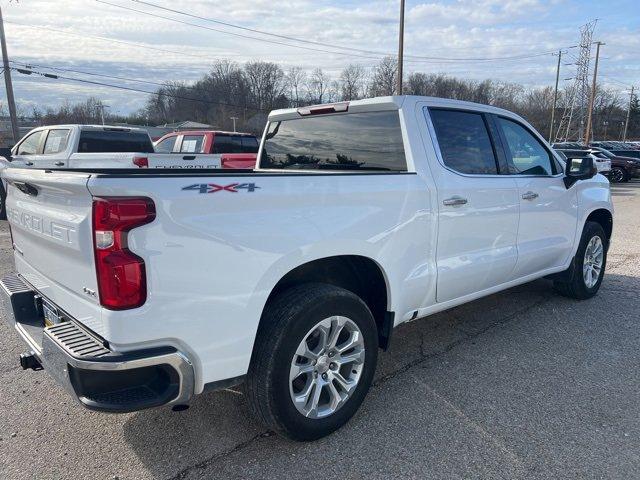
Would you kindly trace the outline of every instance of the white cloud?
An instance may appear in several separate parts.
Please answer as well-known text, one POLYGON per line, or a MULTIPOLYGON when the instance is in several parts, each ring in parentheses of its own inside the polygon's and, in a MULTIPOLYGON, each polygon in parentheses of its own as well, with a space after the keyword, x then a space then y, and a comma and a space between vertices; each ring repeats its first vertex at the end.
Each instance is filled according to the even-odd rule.
MULTIPOLYGON (((170 80, 193 81, 205 72, 214 58, 228 58, 239 61, 258 59, 278 62, 285 68, 296 64, 309 69, 321 67, 334 76, 349 62, 371 67, 378 60, 352 55, 328 54, 252 40, 160 19, 92 1, 70 0, 53 2, 44 0, 25 0, 3 3, 11 59, 126 77, 143 78, 159 82, 170 80), (181 53, 162 52, 82 36, 101 36, 181 53), (15 22, 69 32, 73 35, 18 26, 15 22)), ((443 72, 477 79, 488 78, 545 86, 553 81, 555 59, 549 55, 525 59, 484 62, 459 61, 453 62, 436 61, 420 62, 412 55, 455 58, 499 57, 540 53, 576 43, 580 24, 614 7, 575 0, 459 0, 435 2, 407 1, 406 50, 408 71, 443 72)), ((316 2, 305 0, 230 0, 222 1, 150 0, 166 7, 274 33, 366 50, 396 53, 398 4, 393 0, 316 2)), ((634 16, 621 14, 612 20, 605 17, 598 25, 598 38, 608 43, 603 49, 602 73, 604 83, 609 76, 618 82, 610 85, 619 88, 640 80, 640 21, 634 16)), ((79 101, 93 94, 101 97, 116 110, 127 112, 142 107, 147 95, 60 81, 21 77, 15 74, 17 101, 24 104, 53 105, 68 101, 79 101)), ((127 0, 106 0, 116 4, 236 34, 289 42, 170 13, 127 0)), ((151 85, 125 83, 136 88, 151 89, 151 85)), ((124 84, 121 80, 93 78, 104 82, 124 84)), ((618 4, 633 5, 633 0, 620 0, 618 4)), ((315 45, 305 45, 310 48, 331 49, 315 45)), ((568 65, 564 76, 572 76, 568 65)))

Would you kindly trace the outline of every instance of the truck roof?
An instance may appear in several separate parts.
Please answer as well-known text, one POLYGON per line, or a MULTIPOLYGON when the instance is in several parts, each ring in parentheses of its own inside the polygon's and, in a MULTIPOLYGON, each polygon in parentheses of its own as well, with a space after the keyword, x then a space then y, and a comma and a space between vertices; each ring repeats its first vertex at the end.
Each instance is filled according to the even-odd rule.
POLYGON ((38 127, 33 130, 39 129, 43 129, 45 128, 50 129, 69 128, 67 129, 76 128, 82 130, 101 130, 120 131, 145 132, 146 134, 147 130, 146 129, 138 127, 121 126, 115 125, 106 125, 84 124, 59 124, 57 125, 47 125, 38 127))
MULTIPOLYGON (((512 112, 496 107, 488 105, 466 101, 435 97, 407 95, 401 96, 391 96, 367 98, 366 99, 300 107, 306 109, 311 109, 331 106, 332 105, 348 105, 348 112, 353 113, 372 111, 391 110, 397 110, 404 106, 405 108, 410 104, 414 104, 420 102, 425 102, 431 106, 454 108, 463 108, 499 114, 507 116, 521 118, 512 112)), ((270 121, 278 121, 302 118, 298 108, 289 108, 272 111, 268 117, 270 121)))
POLYGON ((174 135, 199 135, 206 134, 223 135, 244 136, 248 136, 255 137, 256 135, 250 133, 244 132, 234 132, 219 130, 201 129, 203 130, 178 130, 164 134, 163 137, 174 135))

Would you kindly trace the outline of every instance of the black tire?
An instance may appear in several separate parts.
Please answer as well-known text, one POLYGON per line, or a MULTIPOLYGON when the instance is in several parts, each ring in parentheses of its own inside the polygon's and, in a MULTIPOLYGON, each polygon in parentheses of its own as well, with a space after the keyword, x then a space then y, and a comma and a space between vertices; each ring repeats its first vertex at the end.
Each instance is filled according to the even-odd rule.
POLYGON ((583 300, 593 297, 598 291, 603 279, 606 267, 608 244, 608 240, 602 227, 598 222, 587 222, 584 227, 579 246, 571 266, 567 276, 571 280, 563 281, 558 280, 554 281, 554 287, 558 293, 564 296, 576 299, 583 300), (597 281, 593 287, 589 288, 585 282, 583 274, 585 251, 588 244, 594 236, 599 236, 603 246, 603 261, 601 270, 597 281))
POLYGON ((628 182, 629 178, 628 172, 624 168, 615 166, 613 167, 608 175, 611 183, 617 183, 628 182))
POLYGON ((325 284, 311 283, 291 288, 278 295, 265 309, 257 335, 245 387, 247 398, 253 412, 268 428, 294 440, 307 441, 319 439, 335 431, 347 422, 356 412, 368 392, 374 375, 377 361, 378 339, 375 321, 367 305, 356 295, 344 289, 325 284), (364 341, 365 359, 358 383, 351 395, 342 406, 329 416, 317 419, 308 418, 296 409, 290 395, 289 376, 291 362, 299 345, 311 329, 321 321, 335 315, 346 316, 354 322, 360 330, 364 341))
POLYGON ((7 220, 6 209, 6 192, 4 188, 3 184, 0 180, 0 220, 7 220))

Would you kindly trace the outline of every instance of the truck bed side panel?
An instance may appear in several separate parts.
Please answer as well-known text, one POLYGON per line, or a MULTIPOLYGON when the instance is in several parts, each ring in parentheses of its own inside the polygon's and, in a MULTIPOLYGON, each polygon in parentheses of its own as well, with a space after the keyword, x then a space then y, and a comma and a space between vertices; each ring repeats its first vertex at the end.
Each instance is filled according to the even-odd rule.
POLYGON ((157 175, 153 177, 108 175, 91 178, 87 186, 93 195, 144 195, 154 199, 157 212, 156 221, 130 232, 130 249, 146 261, 149 288, 147 303, 140 308, 123 312, 103 311, 103 326, 112 345, 143 344, 151 339, 160 343, 172 343, 193 358, 200 384, 246 374, 261 311, 272 288, 288 272, 297 266, 315 259, 348 253, 373 258, 382 268, 390 284, 399 287, 390 293, 389 309, 404 314, 404 309, 421 303, 435 269, 429 262, 429 231, 433 218, 427 190, 419 176, 414 174, 307 175, 303 174, 255 175, 249 176, 193 176, 157 175), (422 257, 423 264, 415 264, 422 257))

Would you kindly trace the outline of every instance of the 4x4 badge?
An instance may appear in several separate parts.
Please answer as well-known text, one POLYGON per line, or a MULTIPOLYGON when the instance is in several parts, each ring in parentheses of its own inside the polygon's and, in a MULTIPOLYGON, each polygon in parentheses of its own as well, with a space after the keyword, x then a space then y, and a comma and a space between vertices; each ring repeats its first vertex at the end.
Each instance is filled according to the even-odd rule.
POLYGON ((196 191, 201 194, 208 193, 215 193, 221 191, 223 191, 235 193, 239 193, 240 190, 245 190, 248 192, 254 192, 255 190, 260 188, 254 183, 233 183, 228 185, 208 184, 193 184, 182 188, 182 190, 191 191, 196 191))

